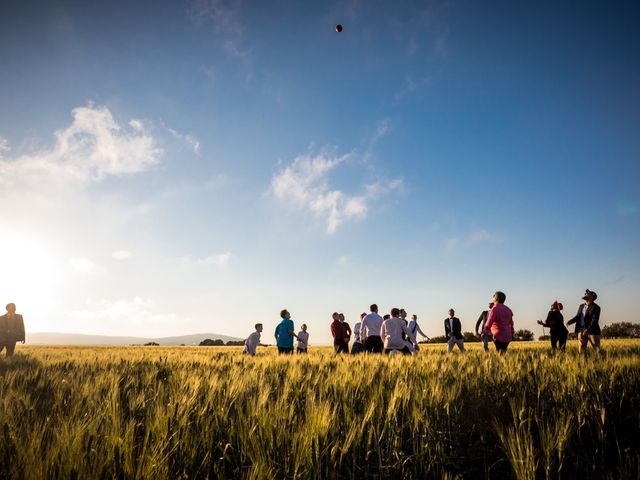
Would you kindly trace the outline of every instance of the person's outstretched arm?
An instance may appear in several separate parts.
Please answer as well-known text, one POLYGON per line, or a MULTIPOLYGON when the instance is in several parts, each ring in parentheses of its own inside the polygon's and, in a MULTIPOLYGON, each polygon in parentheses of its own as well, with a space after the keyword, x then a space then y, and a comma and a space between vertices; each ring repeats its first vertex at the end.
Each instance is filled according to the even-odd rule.
POLYGON ((428 334, 427 336, 421 329, 419 325, 419 324, 416 323, 416 334, 415 336, 417 340, 417 333, 421 334, 422 336, 428 340, 429 340, 428 334))

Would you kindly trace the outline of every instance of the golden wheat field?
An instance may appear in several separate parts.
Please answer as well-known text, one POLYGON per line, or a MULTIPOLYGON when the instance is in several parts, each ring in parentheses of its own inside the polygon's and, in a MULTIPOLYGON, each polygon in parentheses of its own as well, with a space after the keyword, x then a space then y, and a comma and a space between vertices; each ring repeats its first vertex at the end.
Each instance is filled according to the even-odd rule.
POLYGON ((32 479, 57 478, 99 479, 294 478, 332 479, 337 478, 638 478, 640 461, 640 341, 616 340, 604 342, 603 353, 580 357, 574 342, 564 354, 551 355, 546 342, 513 343, 506 357, 481 352, 479 345, 470 345, 467 354, 446 354, 444 345, 427 345, 415 357, 336 356, 329 347, 311 349, 309 356, 279 357, 273 348, 259 348, 257 357, 243 356, 239 347, 21 347, 14 358, 0 360, 0 478, 32 479))

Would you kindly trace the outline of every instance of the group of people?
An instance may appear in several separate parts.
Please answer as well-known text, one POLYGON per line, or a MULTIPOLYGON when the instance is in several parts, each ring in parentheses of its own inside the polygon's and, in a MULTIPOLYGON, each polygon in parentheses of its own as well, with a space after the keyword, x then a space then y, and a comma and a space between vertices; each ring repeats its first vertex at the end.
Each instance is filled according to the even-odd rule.
MULTIPOLYGON (((411 316, 411 320, 407 320, 407 312, 401 308, 392 308, 389 314, 382 316, 378 313, 378 306, 372 303, 369 313, 362 313, 359 321, 351 328, 342 313, 333 312, 330 326, 335 352, 357 354, 364 352, 392 354, 412 354, 418 351, 418 334, 427 340, 431 340, 421 329, 415 314, 411 316), (353 343, 350 350, 349 345, 353 336, 353 343)), ((475 334, 481 338, 484 350, 489 351, 489 342, 493 343, 497 352, 504 354, 514 337, 513 311, 505 305, 506 297, 504 292, 498 291, 494 294, 488 310, 482 312, 475 325, 475 334)), ((595 302, 598 294, 587 289, 577 313, 566 325, 575 324, 575 331, 578 337, 581 352, 585 352, 590 343, 596 349, 600 347, 601 330, 599 324, 600 308, 595 302)), ((294 354, 294 338, 297 342, 296 350, 300 355, 308 352, 309 338, 306 324, 302 325, 300 331, 296 333, 290 313, 285 309, 280 312, 281 321, 277 326, 274 334, 279 354, 294 354)), ((539 324, 549 328, 552 349, 565 349, 568 336, 568 331, 561 312, 564 306, 557 299, 552 305, 545 321, 538 321, 539 324)), ((455 316, 455 311, 451 308, 443 324, 449 353, 457 346, 460 351, 464 352, 464 339, 461 320, 455 316)), ((260 341, 263 324, 255 324, 255 330, 245 341, 245 353, 255 355, 257 346, 262 345, 260 341)))
POLYGON ((6 348, 6 356, 9 357, 14 354, 15 348, 17 342, 25 343, 25 332, 24 323, 22 315, 16 313, 16 306, 13 302, 6 305, 6 314, 0 316, 0 353, 6 348))

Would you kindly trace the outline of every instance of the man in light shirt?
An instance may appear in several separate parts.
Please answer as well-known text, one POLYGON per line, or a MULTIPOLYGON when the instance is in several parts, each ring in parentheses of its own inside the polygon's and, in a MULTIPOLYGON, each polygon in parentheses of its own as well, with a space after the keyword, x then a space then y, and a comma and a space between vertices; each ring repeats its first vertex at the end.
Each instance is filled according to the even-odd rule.
POLYGON ((427 336, 421 329, 417 321, 417 315, 413 314, 409 322, 408 327, 409 330, 416 339, 417 341, 417 335, 418 333, 423 336, 423 338, 427 340, 427 342, 431 338, 427 336))
POLYGON ((362 321, 367 314, 363 312, 360 316, 360 321, 355 324, 353 332, 354 334, 354 342, 351 350, 351 354, 357 354, 361 353, 364 349, 363 343, 361 339, 361 331, 362 321))
POLYGON ((297 354, 306 354, 307 352, 309 335, 307 331, 307 325, 302 323, 301 327, 301 331, 297 335, 297 354))
POLYGON ((371 313, 367 314, 362 321, 360 333, 365 349, 368 353, 382 353, 384 347, 380 335, 380 331, 383 321, 382 317, 378 313, 378 306, 375 304, 371 304, 370 309, 371 313))
POLYGON ((261 333, 263 330, 263 326, 260 322, 255 325, 255 331, 251 333, 244 343, 244 349, 243 353, 253 356, 256 355, 257 346, 260 346, 261 333))
POLYGON ((381 327, 381 337, 384 343, 384 353, 388 354, 395 350, 403 353, 404 354, 411 354, 411 351, 405 343, 405 335, 415 348, 417 342, 415 338, 411 333, 406 324, 404 319, 400 318, 400 310, 394 307, 391 311, 391 318, 384 321, 381 327))

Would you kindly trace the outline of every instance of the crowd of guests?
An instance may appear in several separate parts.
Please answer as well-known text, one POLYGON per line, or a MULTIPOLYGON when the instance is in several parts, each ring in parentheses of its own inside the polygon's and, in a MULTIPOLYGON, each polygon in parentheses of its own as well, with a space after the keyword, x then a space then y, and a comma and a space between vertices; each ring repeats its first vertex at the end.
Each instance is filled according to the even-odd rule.
MULTIPOLYGON (((407 312, 402 308, 392 308, 389 313, 381 317, 377 304, 371 304, 369 313, 362 313, 359 320, 352 329, 342 313, 333 312, 330 326, 335 352, 357 354, 361 353, 414 354, 419 350, 417 335, 421 335, 425 340, 431 340, 420 328, 416 314, 412 315, 411 320, 407 320, 407 312), (353 344, 348 348, 353 337, 353 344)), ((497 352, 504 354, 514 337, 513 311, 505 305, 506 297, 504 292, 498 291, 494 294, 488 310, 482 312, 475 325, 475 333, 481 340, 485 351, 489 351, 489 344, 493 343, 497 352)), ((581 352, 585 352, 590 343, 597 350, 600 346, 601 331, 599 324, 600 308, 595 302, 598 294, 587 289, 577 313, 567 324, 574 324, 581 352)), ((285 309, 280 312, 281 320, 275 331, 275 338, 279 354, 294 354, 294 338, 297 342, 297 353, 306 355, 310 339, 306 324, 302 324, 300 332, 295 333, 294 326, 290 313, 285 309)), ((562 314, 563 304, 556 300, 552 304, 545 321, 538 321, 539 324, 549 328, 552 349, 565 350, 568 336, 568 331, 562 314)), ((444 323, 444 330, 449 353, 456 347, 462 352, 465 351, 461 320, 456 317, 454 309, 450 309, 444 323)), ((256 324, 256 329, 245 341, 245 353, 255 355, 262 330, 262 324, 256 324)))

